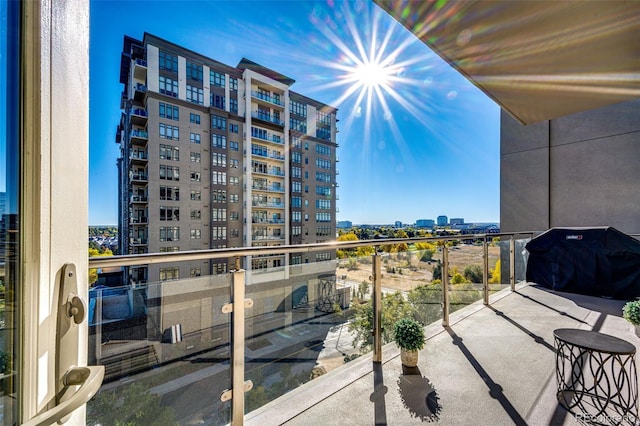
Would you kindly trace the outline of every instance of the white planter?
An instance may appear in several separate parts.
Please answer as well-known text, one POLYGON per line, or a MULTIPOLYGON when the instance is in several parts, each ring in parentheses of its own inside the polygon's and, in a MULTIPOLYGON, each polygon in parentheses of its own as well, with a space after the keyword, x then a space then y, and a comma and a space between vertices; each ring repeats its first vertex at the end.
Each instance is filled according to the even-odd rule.
POLYGON ((401 361, 404 366, 409 367, 416 367, 418 363, 418 356, 419 352, 416 350, 411 351, 403 349, 401 349, 401 361))

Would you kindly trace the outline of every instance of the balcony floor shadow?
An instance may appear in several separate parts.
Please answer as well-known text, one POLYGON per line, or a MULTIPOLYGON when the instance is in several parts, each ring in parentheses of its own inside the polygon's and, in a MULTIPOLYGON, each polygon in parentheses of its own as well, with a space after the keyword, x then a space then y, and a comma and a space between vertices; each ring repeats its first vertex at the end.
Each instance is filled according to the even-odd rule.
POLYGON ((513 425, 514 418, 529 425, 579 425, 578 420, 559 406, 556 399, 555 354, 545 342, 553 342, 553 330, 559 328, 593 329, 623 338, 638 347, 640 340, 635 336, 633 327, 614 313, 619 302, 598 298, 570 297, 526 284, 518 284, 516 293, 506 290, 491 296, 491 309, 477 302, 451 315, 449 332, 438 322, 426 327, 427 344, 420 354, 419 375, 404 376, 398 350, 393 343, 383 347, 382 377, 375 378, 370 355, 364 356, 305 385, 246 415, 245 422, 250 425, 346 425, 373 425, 380 408, 370 399, 376 383, 383 383, 388 388, 384 396, 384 408, 387 425, 407 425, 434 422, 446 425, 513 425), (408 380, 420 388, 407 402, 408 380), (501 393, 496 397, 497 385, 501 393))

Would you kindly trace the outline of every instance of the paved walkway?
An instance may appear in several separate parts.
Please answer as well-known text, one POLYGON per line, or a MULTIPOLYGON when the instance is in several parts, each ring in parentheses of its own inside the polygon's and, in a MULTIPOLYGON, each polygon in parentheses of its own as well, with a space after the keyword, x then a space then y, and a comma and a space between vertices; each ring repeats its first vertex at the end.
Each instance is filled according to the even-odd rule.
POLYGON ((623 302, 554 292, 523 284, 515 292, 505 291, 492 296, 491 306, 473 305, 451 315, 451 327, 445 329, 439 323, 427 327, 428 343, 421 352, 418 370, 403 372, 395 344, 384 346, 382 365, 373 364, 368 356, 362 357, 299 388, 247 415, 245 420, 247 425, 407 425, 432 422, 448 425, 579 425, 579 421, 557 404, 555 397, 555 359, 553 330, 562 327, 580 328, 615 335, 629 341, 638 347, 640 340, 635 336, 633 327, 620 317, 623 302))

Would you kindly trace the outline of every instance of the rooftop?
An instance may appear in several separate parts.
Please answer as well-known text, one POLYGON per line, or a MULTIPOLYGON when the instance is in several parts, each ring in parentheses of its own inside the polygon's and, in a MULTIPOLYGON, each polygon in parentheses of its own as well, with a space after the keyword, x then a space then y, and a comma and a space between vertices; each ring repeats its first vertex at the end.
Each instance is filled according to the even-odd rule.
POLYGON ((559 328, 574 328, 597 331, 622 338, 637 346, 640 341, 635 335, 633 327, 621 317, 622 301, 550 291, 532 284, 522 283, 513 292, 508 289, 492 295, 488 307, 478 302, 451 315, 449 328, 435 322, 426 328, 428 342, 421 352, 418 369, 403 372, 398 350, 393 343, 383 347, 383 364, 373 364, 369 354, 306 384, 247 415, 244 422, 251 425, 299 425, 320 424, 324 425, 417 424, 429 421, 450 425, 474 424, 479 425, 576 425, 580 422, 556 401, 555 356, 553 330, 559 328))

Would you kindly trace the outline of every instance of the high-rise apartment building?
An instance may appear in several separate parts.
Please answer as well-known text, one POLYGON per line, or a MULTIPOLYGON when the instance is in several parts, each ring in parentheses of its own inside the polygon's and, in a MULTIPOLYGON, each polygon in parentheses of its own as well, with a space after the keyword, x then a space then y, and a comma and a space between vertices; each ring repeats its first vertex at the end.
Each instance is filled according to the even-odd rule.
MULTIPOLYGON (((115 138, 122 150, 119 160, 119 249, 122 254, 165 252, 219 248, 313 243, 336 239, 336 109, 290 90, 294 80, 280 73, 243 58, 235 68, 146 33, 142 41, 125 36, 121 60, 120 81, 124 86, 121 101, 122 114, 115 138)), ((135 283, 160 281, 227 272, 233 259, 179 262, 172 265, 149 265, 129 269, 129 282, 135 283)), ((249 271, 272 270, 291 265, 335 259, 335 251, 321 253, 280 256, 255 256, 243 265, 249 271)))

